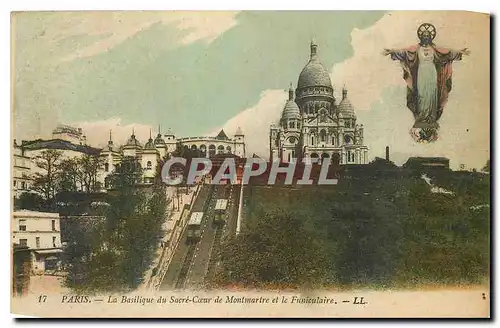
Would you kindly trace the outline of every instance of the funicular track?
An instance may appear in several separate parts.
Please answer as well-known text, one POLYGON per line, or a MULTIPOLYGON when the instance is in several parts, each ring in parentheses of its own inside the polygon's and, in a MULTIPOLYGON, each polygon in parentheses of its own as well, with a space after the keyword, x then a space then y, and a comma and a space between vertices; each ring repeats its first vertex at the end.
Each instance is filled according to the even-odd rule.
MULTIPOLYGON (((218 262, 219 261, 221 241, 222 237, 227 226, 227 222, 224 224, 220 224, 215 227, 215 231, 209 259, 204 280, 204 285, 209 286, 213 280, 218 262)), ((230 197, 233 187, 231 184, 226 187, 221 187, 220 194, 221 198, 227 199, 230 197)), ((225 214, 226 222, 229 217, 228 212, 225 214)))
POLYGON ((192 263, 195 252, 196 246, 195 244, 190 244, 185 256, 183 260, 183 263, 178 277, 175 285, 175 289, 180 289, 184 288, 185 283, 189 269, 192 263))
MULTIPOLYGON (((187 250, 182 262, 182 265, 175 283, 175 289, 181 289, 185 287, 186 282, 191 266, 192 266, 197 247, 197 243, 190 242, 187 250)), ((206 187, 210 188, 209 189, 205 200, 203 206, 203 212, 207 211, 212 201, 214 192, 214 187, 215 186, 211 185, 206 187)), ((204 220, 207 220, 206 216, 204 220)))

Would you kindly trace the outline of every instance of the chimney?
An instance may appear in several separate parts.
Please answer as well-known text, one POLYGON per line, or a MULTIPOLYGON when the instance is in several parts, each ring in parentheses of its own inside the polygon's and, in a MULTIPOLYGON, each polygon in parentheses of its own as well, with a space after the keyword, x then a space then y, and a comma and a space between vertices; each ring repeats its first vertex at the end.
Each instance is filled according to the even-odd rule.
POLYGON ((386 151, 385 159, 388 161, 390 161, 389 150, 389 146, 386 146, 385 153, 386 151))

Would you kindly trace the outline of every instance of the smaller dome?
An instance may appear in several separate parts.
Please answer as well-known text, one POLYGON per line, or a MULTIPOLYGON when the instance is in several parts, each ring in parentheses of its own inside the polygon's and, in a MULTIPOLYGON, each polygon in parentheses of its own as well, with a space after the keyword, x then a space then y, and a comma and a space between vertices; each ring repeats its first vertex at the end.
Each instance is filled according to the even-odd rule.
POLYGON ((300 113, 298 105, 292 100, 288 100, 284 108, 282 115, 282 119, 290 119, 294 118, 299 119, 300 117, 300 113))
POLYGON ((165 145, 165 141, 162 137, 161 133, 158 133, 158 134, 154 140, 154 144, 157 145, 165 145))
POLYGON ((128 140, 125 146, 128 147, 142 147, 139 141, 136 139, 135 134, 132 134, 130 138, 128 140))
POLYGON ((298 106, 293 99, 294 97, 294 93, 292 88, 290 85, 289 93, 289 97, 287 101, 283 110, 281 119, 283 120, 295 118, 293 119, 299 119, 300 117, 300 111, 298 106))
POLYGON ((339 105, 338 110, 342 113, 344 117, 351 117, 355 116, 355 110, 349 99, 347 97, 347 90, 345 89, 343 89, 343 95, 342 100, 339 105))
POLYGON ((153 139, 150 137, 148 141, 145 145, 144 148, 147 149, 155 149, 155 145, 153 139))

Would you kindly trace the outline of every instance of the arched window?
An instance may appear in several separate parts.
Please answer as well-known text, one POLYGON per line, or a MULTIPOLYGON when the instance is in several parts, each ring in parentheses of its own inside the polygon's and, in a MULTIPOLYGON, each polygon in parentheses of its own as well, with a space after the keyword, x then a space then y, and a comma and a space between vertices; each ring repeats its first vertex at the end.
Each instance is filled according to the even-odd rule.
POLYGON ((355 161, 355 153, 350 151, 349 150, 347 154, 348 156, 348 162, 352 162, 351 163, 355 161))
POLYGON ((315 144, 314 135, 312 135, 311 138, 311 145, 314 145, 315 144))
POLYGON ((325 130, 321 130, 320 133, 320 141, 322 142, 326 142, 326 132, 325 130))
POLYGON ((209 144, 209 157, 211 157, 215 155, 216 153, 216 149, 215 145, 211 144, 210 146, 209 144))
POLYGON ((104 166, 105 171, 108 172, 109 170, 109 163, 105 163, 104 166))
POLYGON ((219 145, 217 148, 217 154, 221 154, 224 153, 224 147, 223 145, 219 145))
POLYGON ((202 155, 205 156, 206 154, 206 145, 202 144, 199 148, 202 155))
POLYGON ((231 154, 231 148, 232 147, 228 146, 226 148, 227 153, 230 154, 231 154))
POLYGON ((289 128, 293 128, 291 129, 295 128, 295 121, 290 121, 289 124, 289 128))
POLYGON ((149 161, 147 163, 147 170, 151 170, 152 168, 152 163, 153 162, 149 161))
POLYGON ((332 159, 331 163, 335 165, 339 165, 340 163, 340 154, 338 153, 333 153, 332 155, 332 159))

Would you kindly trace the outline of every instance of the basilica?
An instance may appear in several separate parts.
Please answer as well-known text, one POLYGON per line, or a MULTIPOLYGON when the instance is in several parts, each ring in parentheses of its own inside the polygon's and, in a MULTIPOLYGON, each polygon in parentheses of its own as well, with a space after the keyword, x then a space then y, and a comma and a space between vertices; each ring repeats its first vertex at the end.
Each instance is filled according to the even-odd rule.
POLYGON ((348 98, 347 90, 343 88, 341 102, 337 105, 330 77, 318 58, 318 46, 312 41, 310 48, 310 57, 309 61, 300 73, 295 93, 290 86, 288 99, 281 114, 281 118, 278 124, 273 124, 270 129, 270 161, 279 160, 283 162, 289 162, 306 158, 331 158, 333 162, 341 164, 368 164, 368 147, 363 144, 363 125, 357 124, 355 110, 348 98))

